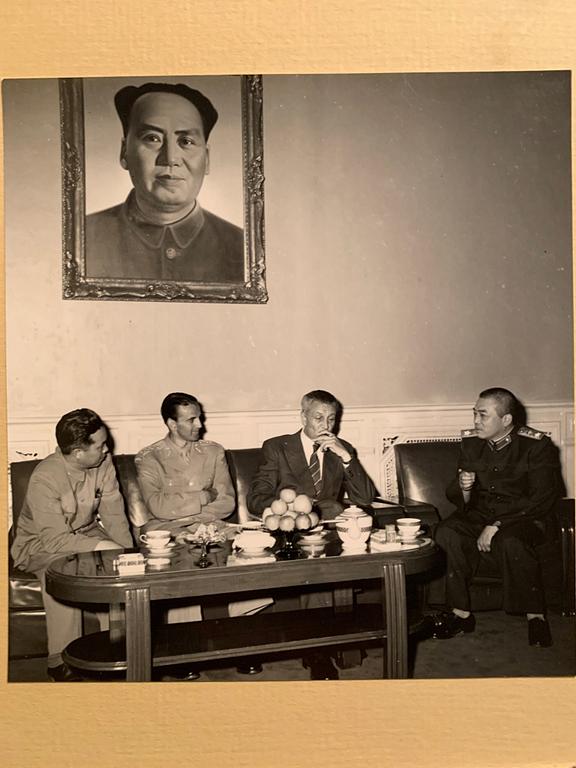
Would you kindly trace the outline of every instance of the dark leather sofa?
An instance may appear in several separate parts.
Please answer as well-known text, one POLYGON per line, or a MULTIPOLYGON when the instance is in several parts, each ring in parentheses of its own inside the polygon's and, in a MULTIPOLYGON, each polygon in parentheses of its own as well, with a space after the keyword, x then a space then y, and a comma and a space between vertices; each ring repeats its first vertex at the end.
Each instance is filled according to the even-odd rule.
MULTIPOLYGON (((423 520, 429 531, 433 531, 435 524, 454 510, 445 497, 445 489, 457 468, 458 443, 450 442, 404 443, 395 447, 399 495, 395 498, 386 499, 386 506, 374 510, 375 526, 380 527, 403 516, 418 516, 423 520)), ((10 613, 9 658, 40 656, 46 655, 45 622, 39 582, 33 574, 27 574, 15 568, 10 556, 9 561, 9 609, 10 613)), ((574 500, 563 500, 557 509, 545 561, 562 564, 560 591, 564 613, 574 613, 574 500)), ((246 519, 248 512, 246 505, 246 493, 261 458, 261 448, 228 450, 226 454, 237 497, 236 511, 227 519, 231 522, 246 519)), ((124 454, 113 457, 122 492, 127 502, 127 507, 135 536, 145 520, 145 507, 139 495, 133 454, 124 454)), ((10 467, 13 516, 16 522, 24 500, 31 473, 39 461, 14 462, 10 467)), ((499 581, 489 574, 478 580, 478 591, 483 607, 497 607, 499 593, 499 581)), ((10 544, 13 536, 12 529, 9 533, 10 544)))
MULTIPOLYGON (((444 493, 458 470, 459 441, 430 441, 426 442, 398 444, 394 446, 398 496, 391 500, 405 508, 406 514, 424 518, 431 508, 436 510, 440 519, 444 519, 456 510, 444 493)), ((548 603, 560 608, 564 615, 573 615, 575 610, 574 585, 574 499, 559 499, 552 515, 547 518, 544 539, 539 551, 548 603)), ((485 610, 501 608, 501 579, 482 564, 471 586, 472 605, 474 610, 485 610)), ((428 602, 440 605, 443 601, 443 580, 430 584, 428 602)))
MULTIPOLYGON (((46 655, 45 619, 39 583, 35 576, 16 569, 10 556, 9 561, 9 657, 13 659, 46 655)), ((226 450, 226 455, 237 496, 236 510, 227 520, 232 523, 247 519, 246 495, 253 476, 261 460, 261 448, 226 450)), ((121 454, 113 457, 122 493, 126 501, 127 509, 135 538, 139 532, 140 527, 146 520, 146 507, 139 494, 133 454, 121 454)), ((10 467, 13 517, 15 524, 24 500, 31 474, 39 460, 12 463, 10 467)), ((406 514, 404 506, 389 500, 384 507, 374 510, 375 525, 381 527, 406 514)), ((438 519, 437 511, 430 505, 418 505, 419 514, 431 528, 438 519)), ((13 533, 11 529, 8 542, 12 543, 13 533)))
MULTIPOLYGON (((9 554, 9 658, 14 659, 42 656, 47 654, 44 610, 39 582, 34 574, 26 573, 15 567, 9 554)), ((147 517, 146 508, 139 493, 133 454, 121 454, 113 457, 121 490, 123 494, 135 539, 147 517)), ((247 488, 260 459, 260 449, 247 449, 239 451, 227 451, 227 457, 237 490, 238 500, 237 510, 227 519, 235 523, 238 519, 238 508, 244 508, 247 488), (236 462, 234 454, 239 454, 236 462)), ((39 460, 11 463, 10 472, 14 529, 26 494, 30 477, 39 460)), ((13 539, 13 528, 9 532, 9 547, 13 539)))

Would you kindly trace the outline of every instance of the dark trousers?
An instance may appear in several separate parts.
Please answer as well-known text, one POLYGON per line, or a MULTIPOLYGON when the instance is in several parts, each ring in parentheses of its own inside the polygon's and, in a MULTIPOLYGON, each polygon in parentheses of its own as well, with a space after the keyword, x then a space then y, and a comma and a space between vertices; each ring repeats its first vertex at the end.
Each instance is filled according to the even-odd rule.
POLYGON ((478 568, 481 558, 487 558, 503 578, 504 610, 508 613, 544 613, 544 598, 539 561, 534 546, 541 538, 541 532, 533 522, 523 522, 509 526, 497 532, 492 539, 490 552, 486 553, 478 551, 477 540, 486 523, 479 512, 471 510, 465 513, 456 513, 441 522, 436 530, 435 542, 445 551, 447 558, 446 597, 449 607, 470 611, 470 599, 468 585, 478 568))

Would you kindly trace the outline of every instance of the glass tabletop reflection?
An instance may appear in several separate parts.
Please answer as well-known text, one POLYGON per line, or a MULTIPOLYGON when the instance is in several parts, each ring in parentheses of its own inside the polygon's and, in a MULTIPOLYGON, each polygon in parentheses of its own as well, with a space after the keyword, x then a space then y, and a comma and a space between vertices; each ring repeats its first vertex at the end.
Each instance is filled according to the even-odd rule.
MULTIPOLYGON (((274 534, 275 545, 260 551, 246 551, 234 546, 233 539, 210 544, 203 549, 199 543, 176 541, 167 552, 155 553, 144 546, 121 550, 107 550, 69 555, 54 561, 49 568, 54 572, 67 576, 98 578, 120 577, 125 578, 131 574, 118 572, 118 559, 120 554, 141 554, 144 559, 146 576, 184 571, 202 571, 207 569, 265 565, 294 560, 301 561, 309 559, 336 558, 351 556, 369 556, 375 552, 383 552, 369 541, 356 547, 344 547, 334 530, 328 530, 320 537, 311 537, 296 533, 292 535, 274 534)), ((418 542, 418 549, 430 547, 430 539, 423 539, 418 542)), ((403 551, 399 549, 393 554, 403 551)))

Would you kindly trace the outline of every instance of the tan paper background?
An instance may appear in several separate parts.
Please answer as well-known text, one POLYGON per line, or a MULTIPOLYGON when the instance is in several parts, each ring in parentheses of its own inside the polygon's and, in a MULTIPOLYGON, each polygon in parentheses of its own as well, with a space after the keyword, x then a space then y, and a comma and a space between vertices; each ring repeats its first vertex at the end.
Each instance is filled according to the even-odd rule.
MULTIPOLYGON (((136 684, 61 686, 0 683, 2 766, 42 767, 191 764, 211 768, 342 766, 527 766, 576 766, 576 685, 574 680, 511 680, 288 683, 136 684)), ((226 73, 391 72, 571 69, 576 58, 576 6, 572 0, 430 0, 395 2, 324 0, 196 0, 192 2, 137 0, 75 0, 6 0, 0 10, 0 77, 33 77, 226 73)), ((0 668, 6 677, 6 627, 1 631, 0 668)), ((6 515, 0 530, 0 560, 5 563, 6 515)), ((6 618, 6 590, 3 584, 0 608, 6 618)), ((6 466, 5 428, 0 456, 6 466)), ((2 376, 2 404, 6 401, 2 376)))

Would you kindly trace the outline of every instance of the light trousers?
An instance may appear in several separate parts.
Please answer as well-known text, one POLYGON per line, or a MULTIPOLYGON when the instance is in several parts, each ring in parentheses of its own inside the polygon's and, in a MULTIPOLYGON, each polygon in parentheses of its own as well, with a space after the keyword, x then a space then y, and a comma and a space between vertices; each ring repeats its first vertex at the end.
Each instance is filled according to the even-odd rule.
MULTIPOLYGON (((45 571, 41 571, 36 574, 41 583, 42 597, 46 615, 48 654, 47 666, 52 668, 62 664, 62 652, 70 642, 82 636, 83 632, 83 611, 79 608, 59 601, 46 592, 45 571)), ((109 629, 109 617, 107 612, 93 612, 97 617, 102 631, 109 629)))

